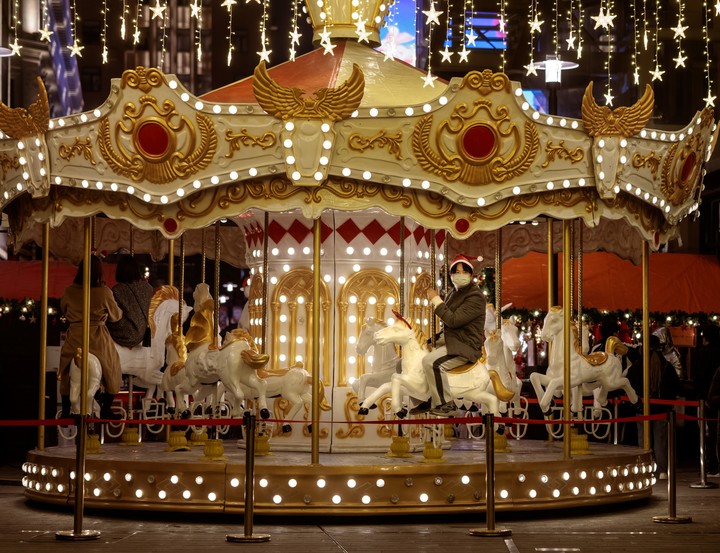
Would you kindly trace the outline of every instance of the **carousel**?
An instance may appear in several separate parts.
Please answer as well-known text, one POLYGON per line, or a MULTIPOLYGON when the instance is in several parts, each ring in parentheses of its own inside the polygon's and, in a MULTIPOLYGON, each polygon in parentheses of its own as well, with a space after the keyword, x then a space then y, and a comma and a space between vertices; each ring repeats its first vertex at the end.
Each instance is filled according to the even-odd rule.
MULTIPOLYGON (((673 131, 646 128, 655 104, 649 85, 636 104, 612 109, 597 104, 589 82, 578 119, 539 113, 526 102, 521 85, 489 69, 445 82, 423 80, 424 71, 390 60, 357 39, 349 10, 338 8, 328 20, 313 2, 307 6, 317 35, 331 33, 333 56, 320 49, 269 70, 262 61, 252 77, 197 98, 173 76, 145 66, 123 72, 103 105, 79 114, 51 120, 42 82, 37 101, 26 109, 0 106, 0 210, 9 217, 13 238, 20 243, 40 230, 44 247, 55 229, 73 222, 84 227, 84 256, 93 248, 93 224, 121 220, 137 234, 160 233, 171 256, 185 254, 185 239, 202 231, 202 251, 209 237, 215 262, 238 245, 221 240, 220 221, 233 221, 244 233, 244 265, 250 268, 247 332, 220 344, 216 318, 202 351, 227 373, 217 377, 226 389, 225 418, 256 415, 254 510, 263 514, 394 514, 471 511, 485 507, 488 435, 496 453, 493 470, 497 510, 552 508, 626 502, 650 496, 655 479, 651 449, 584 441, 569 425, 551 424, 548 439, 524 438, 530 420, 511 356, 518 346, 518 326, 491 307, 502 305, 502 247, 533 228, 545 228, 550 246, 559 238, 564 252, 563 307, 550 307, 542 338, 553 342, 548 373, 532 380, 542 409, 566 420, 578 415, 567 400, 558 411, 551 401, 584 384, 595 389, 602 408, 610 390, 635 395, 618 373, 614 355, 593 359, 570 345, 574 317, 581 319, 581 301, 572 307, 571 234, 591 236, 606 224, 629 230, 646 255, 675 236, 679 222, 697 212, 704 170, 718 135, 711 108, 700 110, 686 126, 673 131), (456 402, 469 416, 468 421, 405 414, 418 352, 437 328, 425 291, 446 285, 448 258, 467 247, 483 231, 485 264, 496 264, 496 294, 488 302, 486 354, 458 385, 456 402), (486 429, 479 414, 487 411, 502 423, 486 429)), ((83 473, 84 505, 97 509, 241 512, 245 495, 246 439, 208 439, 206 426, 160 426, 173 416, 154 397, 125 417, 143 419, 149 426, 125 424, 121 439, 93 442, 82 429, 52 448, 41 443, 26 456, 24 485, 29 499, 52 504, 73 504, 78 472, 83 473), (153 420, 167 441, 147 440, 153 420)), ((199 397, 201 391, 170 380, 171 367, 191 372, 204 361, 183 349, 181 319, 190 312, 172 285, 157 291, 152 314, 153 348, 123 366, 146 387, 199 397)), ((379 3, 359 5, 371 42, 379 42, 379 3)), ((92 387, 93 358, 83 354, 76 363, 83 387, 92 387)), ((92 400, 78 393, 78 412, 92 411, 92 400)), ((217 306, 217 284, 201 302, 217 306)))

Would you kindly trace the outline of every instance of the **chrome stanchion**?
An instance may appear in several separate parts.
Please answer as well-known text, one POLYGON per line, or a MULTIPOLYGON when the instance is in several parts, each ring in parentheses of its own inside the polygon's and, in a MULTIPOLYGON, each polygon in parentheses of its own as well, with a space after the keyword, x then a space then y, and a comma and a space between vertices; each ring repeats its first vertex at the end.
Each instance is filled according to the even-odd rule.
POLYGON ((244 423, 246 435, 245 484, 244 523, 244 535, 236 535, 232 534, 226 535, 226 540, 230 542, 249 543, 269 542, 271 537, 269 534, 253 534, 254 491, 254 456, 256 424, 256 416, 247 411, 244 414, 244 423))
POLYGON ((667 412, 668 440, 668 515, 657 516, 653 517, 653 522, 675 524, 692 522, 692 517, 688 516, 676 516, 676 457, 675 450, 676 446, 675 425, 675 421, 676 415, 674 410, 667 412))
POLYGON ((473 529, 469 530, 469 535, 484 537, 491 537, 508 536, 512 534, 511 529, 499 528, 495 528, 495 491, 494 480, 495 476, 494 453, 494 415, 490 413, 484 415, 485 437, 486 463, 486 497, 487 527, 482 529, 473 529))
POLYGON ((698 402, 698 413, 700 438, 699 442, 700 468, 701 481, 689 485, 690 488, 703 489, 713 489, 718 488, 718 483, 707 482, 706 477, 705 455, 706 445, 706 433, 707 429, 706 425, 704 409, 704 400, 700 399, 698 402))

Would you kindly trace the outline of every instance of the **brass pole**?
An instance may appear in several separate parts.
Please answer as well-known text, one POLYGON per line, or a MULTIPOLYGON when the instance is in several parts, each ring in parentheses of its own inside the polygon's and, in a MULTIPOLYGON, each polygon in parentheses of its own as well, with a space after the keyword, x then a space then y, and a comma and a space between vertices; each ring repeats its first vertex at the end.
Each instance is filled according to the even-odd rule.
POLYGON ((206 258, 205 235, 205 228, 202 229, 201 238, 201 283, 205 283, 206 279, 206 274, 205 276, 206 268, 206 258))
POLYGON ((180 239, 180 266, 179 270, 178 301, 179 305, 178 318, 178 323, 177 334, 180 339, 183 335, 183 320, 184 286, 185 271, 184 267, 185 259, 185 234, 183 234, 180 239))
POLYGON ((214 271, 214 307, 215 315, 214 317, 212 346, 216 348, 218 344, 219 326, 220 287, 220 234, 221 222, 217 221, 215 225, 215 248, 214 271))
MULTIPOLYGON (((399 283, 399 311, 404 317, 405 313, 405 216, 400 216, 400 234, 399 238, 400 244, 400 260, 399 283)), ((432 278, 434 278, 434 274, 433 272, 432 278)))
MULTIPOLYGON (((571 291, 570 282, 572 278, 572 269, 570 252, 572 248, 571 237, 571 232, 572 221, 568 220, 563 220, 563 304, 564 326, 563 330, 564 336, 563 360, 564 370, 563 415, 563 420, 570 420, 571 414, 571 391, 570 387, 571 379, 571 326, 572 322, 571 291)), ((566 460, 571 458, 571 440, 570 425, 568 425, 564 433, 564 457, 566 460)))
POLYGON ((168 242, 168 284, 173 287, 174 284, 174 239, 169 239, 168 242))
MULTIPOLYGON (((432 229, 431 233, 430 256, 431 265, 430 270, 432 281, 432 287, 434 290, 437 286, 436 261, 436 231, 432 229)), ((436 340, 435 340, 437 324, 437 321, 434 315, 434 310, 431 309, 430 325, 431 339, 432 346, 434 349, 436 340)), ((401 272, 404 273, 404 263, 401 263, 401 272)))
POLYGON ((502 228, 496 230, 495 272, 495 302, 496 324, 496 329, 499 331, 501 327, 502 317, 501 311, 502 293, 502 260, 501 255, 502 233, 502 228))
POLYGON ((643 319, 642 323, 643 365, 643 414, 646 418, 643 422, 643 448, 646 450, 651 450, 650 422, 647 418, 650 414, 650 380, 649 376, 650 368, 650 351, 649 347, 650 335, 649 306, 649 273, 650 267, 649 244, 645 239, 642 243, 642 303, 643 319))
POLYGON ((267 352, 266 342, 269 312, 268 305, 268 271, 269 263, 268 259, 269 247, 269 239, 268 235, 269 225, 269 213, 265 212, 264 218, 263 241, 263 255, 262 278, 262 296, 261 300, 262 304, 262 328, 261 332, 262 340, 262 354, 267 352))
POLYGON ((323 385, 320 376, 320 315, 321 311, 320 298, 321 274, 320 266, 321 260, 321 221, 318 217, 313 224, 313 296, 312 319, 312 356, 311 375, 313 384, 312 389, 312 426, 311 463, 315 465, 319 464, 320 422, 320 405, 319 386, 323 385))
MULTIPOLYGON (((48 222, 43 225, 43 241, 42 246, 43 250, 42 265, 41 292, 40 321, 40 339, 39 392, 39 407, 38 414, 39 420, 44 420, 46 416, 45 404, 46 388, 47 354, 47 328, 48 306, 49 261, 50 233, 50 227, 48 222)), ((38 428, 38 449, 43 451, 45 444, 45 426, 41 425, 38 428)))
POLYGON ((443 258, 443 281, 445 296, 446 298, 449 288, 449 271, 448 269, 450 260, 448 259, 449 253, 449 235, 446 230, 444 236, 443 253, 444 251, 443 258))
POLYGON ((56 532, 56 538, 62 540, 85 540, 94 539, 100 537, 100 532, 93 530, 82 530, 85 496, 84 479, 86 460, 87 426, 87 394, 89 337, 90 295, 90 267, 93 218, 86 218, 84 224, 83 290, 82 354, 81 361, 81 402, 79 420, 77 424, 76 449, 76 464, 74 486, 74 530, 56 532))
POLYGON ((548 274, 547 291, 548 305, 547 310, 549 311, 553 305, 554 293, 554 284, 553 243, 553 221, 549 217, 547 220, 547 252, 548 274))
POLYGON ((578 242, 577 249, 577 309, 578 331, 582 341, 583 326, 582 325, 583 305, 582 300, 583 278, 583 230, 584 224, 582 220, 578 220, 578 227, 577 238, 578 242))

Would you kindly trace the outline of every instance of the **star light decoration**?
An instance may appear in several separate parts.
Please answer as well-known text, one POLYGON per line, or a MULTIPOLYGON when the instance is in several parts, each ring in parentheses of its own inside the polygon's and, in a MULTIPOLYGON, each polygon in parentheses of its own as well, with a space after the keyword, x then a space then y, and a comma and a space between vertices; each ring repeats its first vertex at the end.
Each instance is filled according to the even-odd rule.
POLYGON ((595 22, 594 30, 600 27, 606 30, 610 30, 608 29, 615 26, 613 20, 614 20, 616 16, 611 14, 609 7, 607 12, 604 11, 604 7, 601 5, 597 16, 590 16, 595 22))
POLYGON ((23 47, 19 44, 17 36, 15 37, 13 42, 9 44, 10 50, 11 48, 12 55, 20 56, 20 51, 23 47))
MULTIPOLYGON (((164 4, 161 4, 160 0, 156 0, 156 5, 149 8, 152 13, 152 20, 159 18, 162 20, 164 19, 164 13, 168 7, 164 4)), ((230 0, 234 2, 236 0, 230 0)))
POLYGON ((84 48, 84 46, 80 45, 80 44, 76 37, 73 43, 73 45, 69 47, 70 55, 72 57, 74 56, 78 57, 82 57, 82 53, 81 53, 84 48))

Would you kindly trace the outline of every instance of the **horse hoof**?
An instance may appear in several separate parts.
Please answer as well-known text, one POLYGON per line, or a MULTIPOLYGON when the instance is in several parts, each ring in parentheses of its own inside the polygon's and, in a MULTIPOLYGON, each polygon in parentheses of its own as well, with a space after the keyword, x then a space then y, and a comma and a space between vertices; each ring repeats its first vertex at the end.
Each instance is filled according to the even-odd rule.
POLYGON ((404 408, 402 409, 396 413, 396 417, 400 419, 404 419, 407 415, 408 413, 407 409, 404 408))
POLYGON ((282 426, 282 430, 283 434, 291 432, 292 428, 290 424, 285 424, 282 426))
POLYGON ((376 409, 377 407, 377 405, 376 404, 372 404, 370 407, 370 409, 376 409))
POLYGON ((167 409, 167 413, 171 415, 174 415, 176 411, 175 407, 168 407, 167 409))
POLYGON ((269 419, 270 417, 270 413, 268 409, 266 408, 264 408, 260 410, 260 415, 261 419, 269 419))
POLYGON ((503 424, 498 424, 496 431, 497 434, 500 435, 504 435, 505 433, 505 425, 503 424))
POLYGON ((479 410, 478 406, 474 404, 472 404, 468 410, 470 411, 468 412, 478 412, 479 410))
POLYGON ((180 418, 184 420, 187 419, 191 418, 191 414, 190 410, 187 409, 180 413, 180 418))
POLYGON ((369 412, 368 408, 361 407, 358 411, 358 415, 368 415, 369 413, 369 412))

